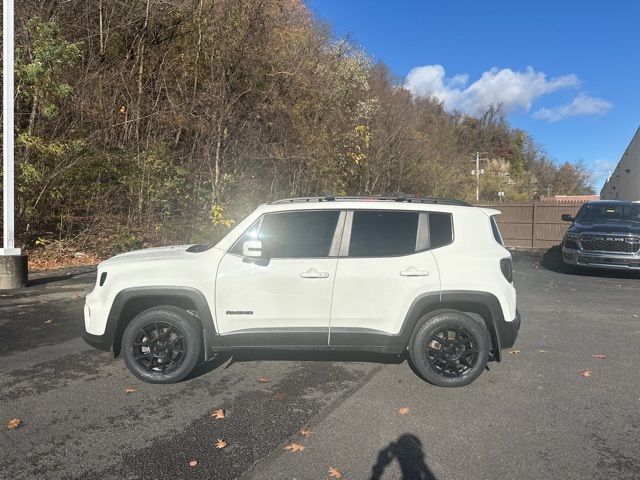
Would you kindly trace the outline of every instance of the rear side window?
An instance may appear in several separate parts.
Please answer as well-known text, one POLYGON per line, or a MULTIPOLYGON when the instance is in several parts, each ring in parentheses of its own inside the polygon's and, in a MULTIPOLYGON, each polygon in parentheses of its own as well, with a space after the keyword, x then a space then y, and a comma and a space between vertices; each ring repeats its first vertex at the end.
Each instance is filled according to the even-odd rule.
POLYGON ((340 212, 336 211, 302 211, 298 212, 287 212, 264 215, 257 238, 262 242, 263 254, 268 258, 308 258, 327 257, 329 254, 340 212))
POLYGON ((496 221, 494 216, 491 216, 490 219, 492 231, 494 237, 497 243, 503 246, 504 246, 504 243, 496 221))
POLYGON ((453 241, 453 235, 452 216, 447 213, 437 213, 431 212, 429 215, 429 225, 430 247, 432 249, 451 244, 453 241))
POLYGON ((376 257, 405 255, 416 252, 416 246, 419 216, 419 212, 383 211, 365 210, 363 211, 354 211, 348 254, 349 257, 376 257))

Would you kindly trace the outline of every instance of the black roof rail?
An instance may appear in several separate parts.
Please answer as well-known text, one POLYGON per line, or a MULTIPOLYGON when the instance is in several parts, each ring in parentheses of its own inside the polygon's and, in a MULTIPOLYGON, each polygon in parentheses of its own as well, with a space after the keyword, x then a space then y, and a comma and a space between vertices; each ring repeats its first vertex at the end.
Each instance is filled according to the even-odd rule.
POLYGON ((412 203, 449 205, 460 206, 474 206, 464 201, 447 198, 423 198, 407 195, 400 194, 392 196, 335 196, 331 195, 287 198, 278 200, 270 203, 273 205, 281 204, 300 203, 345 201, 379 201, 412 203))

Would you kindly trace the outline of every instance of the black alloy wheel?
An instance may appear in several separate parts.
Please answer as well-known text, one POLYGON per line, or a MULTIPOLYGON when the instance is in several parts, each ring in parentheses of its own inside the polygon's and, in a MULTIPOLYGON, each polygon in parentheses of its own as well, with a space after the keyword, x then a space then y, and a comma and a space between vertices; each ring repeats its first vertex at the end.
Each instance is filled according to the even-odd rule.
POLYGON ((440 386, 451 387, 456 387, 468 385, 481 375, 486 366, 489 357, 490 347, 490 337, 482 320, 476 320, 465 313, 453 310, 443 310, 428 314, 419 320, 412 335, 409 345, 409 353, 412 367, 417 374, 430 383, 440 386))
POLYGON ((188 376, 200 359, 202 348, 202 327, 198 319, 184 310, 174 306, 166 305, 151 308, 142 312, 131 321, 123 334, 121 351, 126 365, 134 375, 145 382, 154 383, 173 383, 181 380, 188 376))

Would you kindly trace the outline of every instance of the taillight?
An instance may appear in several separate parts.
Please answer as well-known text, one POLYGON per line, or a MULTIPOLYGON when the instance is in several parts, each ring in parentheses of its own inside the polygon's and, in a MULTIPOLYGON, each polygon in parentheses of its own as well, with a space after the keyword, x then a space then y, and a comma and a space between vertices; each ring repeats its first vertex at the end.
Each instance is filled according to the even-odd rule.
POLYGON ((503 274, 509 283, 513 283, 513 273, 512 262, 511 258, 504 258, 500 260, 500 267, 503 274))

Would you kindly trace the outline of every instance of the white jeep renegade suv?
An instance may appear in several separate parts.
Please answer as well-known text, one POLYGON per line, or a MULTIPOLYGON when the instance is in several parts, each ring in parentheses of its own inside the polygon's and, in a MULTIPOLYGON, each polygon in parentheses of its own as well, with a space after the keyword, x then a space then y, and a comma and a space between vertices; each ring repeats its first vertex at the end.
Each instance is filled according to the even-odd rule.
POLYGON ((360 350, 400 355, 407 351, 415 371, 429 382, 442 386, 464 386, 479 377, 490 358, 500 361, 501 349, 513 346, 520 324, 512 278, 511 254, 504 248, 494 217, 498 211, 474 207, 456 200, 391 197, 312 197, 281 200, 258 208, 214 246, 198 245, 155 248, 121 254, 99 264, 95 289, 86 297, 84 340, 96 347, 122 354, 127 367, 140 379, 156 383, 171 383, 185 378, 199 362, 208 360, 214 353, 242 349, 360 350))

